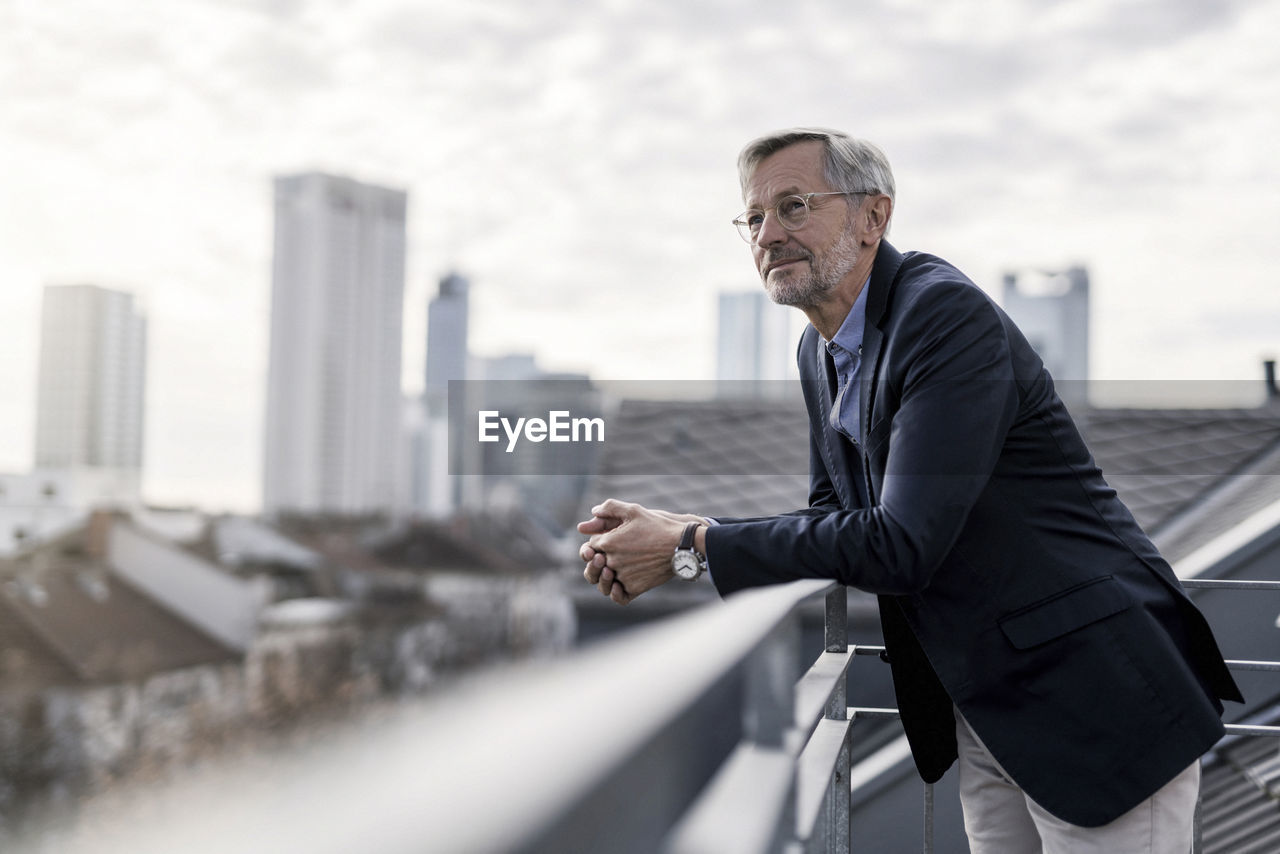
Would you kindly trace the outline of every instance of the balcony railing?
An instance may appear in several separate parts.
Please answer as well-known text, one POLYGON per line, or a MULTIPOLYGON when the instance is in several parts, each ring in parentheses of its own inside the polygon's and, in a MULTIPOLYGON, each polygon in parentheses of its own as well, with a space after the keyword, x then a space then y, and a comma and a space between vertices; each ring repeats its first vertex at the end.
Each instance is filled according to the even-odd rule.
MULTIPOLYGON (((882 647, 847 645, 847 589, 814 579, 754 590, 600 642, 571 657, 469 680, 413 712, 341 734, 305 755, 280 755, 184 780, 146 798, 146 821, 111 839, 42 839, 39 849, 72 852, 346 852, 540 852, 593 851, 684 854, 850 852, 850 735, 856 720, 897 717, 896 709, 849 708, 846 703, 846 670, 857 655, 879 655, 882 647), (800 608, 816 599, 824 602, 825 650, 800 673, 800 608)), ((1186 581, 1187 586, 1280 590, 1280 582, 1186 581)), ((932 851, 932 787, 924 787, 924 848, 932 851)), ((1229 725, 1229 735, 1280 735, 1280 727, 1229 725)), ((1279 670, 1278 662, 1231 661, 1236 669, 1279 670)))
MULTIPOLYGON (((1181 584, 1188 589, 1207 589, 1280 591, 1280 581, 1197 579, 1182 579, 1181 584)), ((933 854, 933 785, 921 783, 924 789, 923 832, 925 854, 933 854)), ((1245 736, 1280 737, 1280 726, 1267 726, 1236 724, 1226 724, 1224 739, 1245 736)), ((1227 668, 1238 671, 1280 671, 1280 661, 1269 661, 1226 659, 1227 668)), ((850 707, 848 713, 851 719, 867 718, 874 719, 898 718, 898 709, 850 707)), ((1203 848, 1201 817, 1201 802, 1197 801, 1192 854, 1200 854, 1203 848)), ((879 656, 885 652, 884 646, 856 645, 851 649, 855 655, 879 656)))

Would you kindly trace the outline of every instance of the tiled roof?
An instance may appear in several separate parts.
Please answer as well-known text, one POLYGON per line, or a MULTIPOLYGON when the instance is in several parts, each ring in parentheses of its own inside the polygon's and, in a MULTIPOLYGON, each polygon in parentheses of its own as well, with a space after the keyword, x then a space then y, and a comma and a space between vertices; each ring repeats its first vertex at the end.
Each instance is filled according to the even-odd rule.
POLYGON ((620 406, 602 464, 601 474, 587 496, 592 501, 611 496, 670 510, 697 508, 698 512, 721 516, 749 516, 782 512, 804 505, 808 489, 808 427, 803 406, 797 402, 731 400, 699 402, 624 401, 620 406))
POLYGON ((425 520, 390 524, 380 519, 294 518, 281 523, 282 532, 332 565, 349 570, 372 572, 387 570, 455 570, 511 574, 556 564, 542 552, 543 543, 527 518, 516 515, 488 514, 479 516, 460 513, 447 523, 425 520))
POLYGON ((1229 476, 1244 473, 1270 450, 1280 449, 1280 408, 1264 407, 1255 409, 1086 409, 1076 420, 1108 482, 1115 487, 1140 523, 1155 535, 1165 525, 1228 482, 1229 476))
POLYGON ((699 473, 748 472, 755 474, 805 474, 808 469, 807 421, 803 407, 797 402, 766 400, 662 401, 633 400, 621 403, 603 465, 604 472, 682 473, 690 470, 699 473))
POLYGON ((76 674, 8 605, 9 597, 0 593, 0 685, 11 690, 33 689, 52 684, 64 684, 76 681, 76 674))
POLYGON ((0 586, 0 654, 15 670, 19 682, 32 685, 123 682, 163 671, 234 659, 234 653, 88 559, 65 559, 38 572, 10 576, 0 586))
POLYGON ((1212 487, 1174 516, 1166 520, 1154 534, 1157 545, 1169 560, 1177 561, 1255 513, 1280 501, 1280 444, 1276 444, 1248 464, 1240 473, 1219 479, 1212 487))
MULTIPOLYGON (((803 506, 807 498, 808 432, 806 413, 798 401, 626 401, 620 406, 597 480, 587 493, 589 503, 611 496, 667 509, 737 516, 775 513, 803 506)), ((1255 510, 1280 498, 1280 406, 1254 409, 1085 409, 1076 421, 1109 483, 1116 489, 1141 523, 1175 559, 1255 510)))

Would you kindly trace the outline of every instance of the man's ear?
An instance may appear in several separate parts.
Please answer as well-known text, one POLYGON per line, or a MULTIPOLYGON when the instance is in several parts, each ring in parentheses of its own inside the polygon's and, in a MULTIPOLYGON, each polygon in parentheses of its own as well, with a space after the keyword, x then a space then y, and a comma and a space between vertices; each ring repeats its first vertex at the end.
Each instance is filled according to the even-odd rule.
POLYGON ((864 245, 873 245, 877 243, 884 237, 893 210, 893 200, 887 195, 882 194, 866 199, 859 213, 863 232, 862 241, 864 245))

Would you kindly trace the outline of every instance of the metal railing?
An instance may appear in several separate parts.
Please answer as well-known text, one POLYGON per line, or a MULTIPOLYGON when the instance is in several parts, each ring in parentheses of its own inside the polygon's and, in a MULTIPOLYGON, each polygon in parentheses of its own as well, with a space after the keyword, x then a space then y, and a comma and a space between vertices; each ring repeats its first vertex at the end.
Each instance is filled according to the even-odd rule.
MULTIPOLYGON (((1280 591, 1280 581, 1200 579, 1182 579, 1181 584, 1188 589, 1260 590, 1280 591)), ((933 785, 924 783, 923 854, 933 854, 933 785)), ((1280 726, 1268 726, 1237 724, 1224 724, 1224 738, 1247 736, 1280 737, 1280 726)), ((1280 672, 1280 661, 1226 659, 1228 669, 1239 671, 1255 671, 1280 672)), ((898 710, 886 708, 852 708, 848 710, 851 719, 865 718, 874 719, 899 718, 898 710)), ((1201 804, 1198 798, 1195 816, 1192 854, 1199 854, 1202 848, 1201 804)), ((855 645, 852 650, 855 655, 881 656, 886 652, 883 646, 855 645)))
POLYGON ((436 852, 553 852, 790 854, 849 851, 849 733, 844 678, 852 653, 847 647, 847 589, 828 581, 814 580, 758 589, 609 638, 564 659, 515 666, 461 683, 408 712, 338 731, 305 753, 281 752, 191 774, 135 798, 139 818, 113 835, 63 836, 53 828, 21 851, 211 854, 215 852, 436 852), (826 649, 805 673, 800 672, 800 608, 815 599, 825 603, 826 649))
POLYGON ((847 643, 847 589, 830 583, 794 582, 788 586, 792 606, 740 662, 745 680, 742 703, 743 739, 667 836, 662 849, 673 854, 699 854, 703 852, 849 852, 849 719, 846 703, 846 673, 853 654, 847 643), (798 659, 799 629, 797 608, 805 599, 825 595, 824 632, 825 650, 798 681, 793 670, 798 659))
MULTIPOLYGON (((1189 589, 1221 589, 1239 591, 1251 590, 1280 591, 1280 581, 1203 579, 1182 579, 1182 586, 1189 589)), ((1280 726, 1262 726, 1238 724, 1226 724, 1224 738, 1247 736, 1280 737, 1280 726)), ((1280 671, 1280 661, 1268 661, 1226 659, 1228 668, 1239 671, 1280 671)), ((1202 800, 1198 795, 1194 823, 1194 833, 1192 854, 1199 854, 1203 849, 1202 800)))
MULTIPOLYGON (((1183 579, 1180 584, 1188 589, 1262 590, 1280 591, 1280 581, 1199 579, 1183 579)), ((1280 672, 1280 661, 1227 659, 1226 663, 1229 669, 1240 671, 1259 671, 1280 672)), ((1280 737, 1280 726, 1257 726, 1225 724, 1226 736, 1241 735, 1280 737)))
MULTIPOLYGON (((45 837, 33 851, 88 852, 337 852, 543 852, 590 851, 685 854, 798 854, 850 852, 850 732, 855 720, 898 718, 897 709, 847 707, 846 684, 848 665, 857 656, 880 656, 881 646, 847 645, 847 589, 828 581, 808 580, 754 590, 608 639, 564 659, 519 667, 466 682, 395 719, 350 729, 303 755, 280 754, 171 783, 144 796, 147 820, 110 840, 45 837), (800 674, 800 610, 815 599, 824 602, 824 651, 800 674)), ((1185 586, 1280 590, 1280 582, 1192 581, 1185 586)), ((924 786, 924 851, 933 848, 933 788, 924 786)), ((1227 734, 1280 736, 1280 727, 1228 725, 1227 734)), ((1280 671, 1280 662, 1230 661, 1234 669, 1280 671)))

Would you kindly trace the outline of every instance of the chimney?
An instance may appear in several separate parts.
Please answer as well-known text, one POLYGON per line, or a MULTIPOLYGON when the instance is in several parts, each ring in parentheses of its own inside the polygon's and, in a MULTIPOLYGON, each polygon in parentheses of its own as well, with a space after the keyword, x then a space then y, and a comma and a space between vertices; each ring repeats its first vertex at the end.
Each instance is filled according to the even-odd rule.
POLYGON ((1266 400, 1268 404, 1273 404, 1280 403, 1280 388, 1277 384, 1276 369, 1276 360, 1270 359, 1264 361, 1265 378, 1266 386, 1266 400))
POLYGON ((107 559, 110 530, 112 525, 116 519, 116 514, 109 510, 99 508, 93 510, 86 526, 84 548, 87 555, 95 560, 103 561, 107 559))

